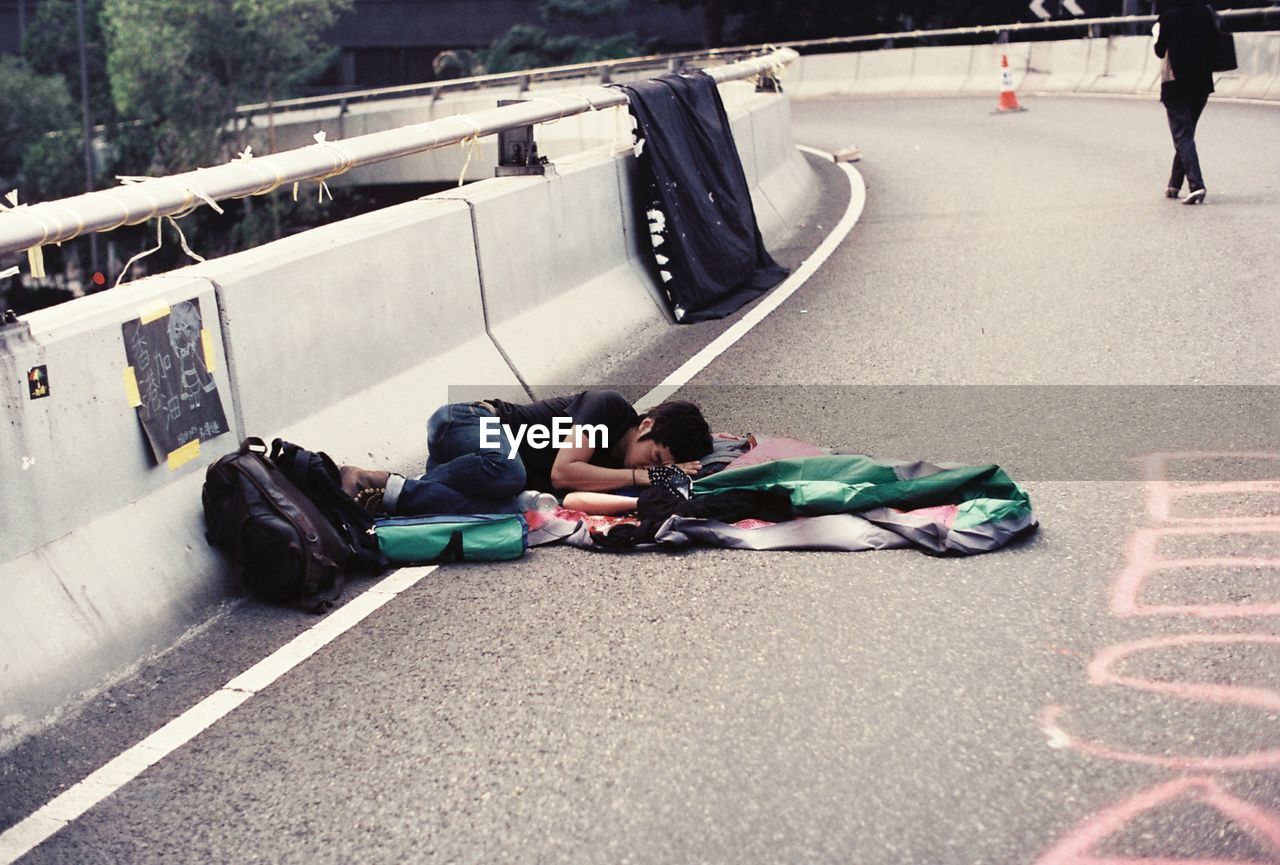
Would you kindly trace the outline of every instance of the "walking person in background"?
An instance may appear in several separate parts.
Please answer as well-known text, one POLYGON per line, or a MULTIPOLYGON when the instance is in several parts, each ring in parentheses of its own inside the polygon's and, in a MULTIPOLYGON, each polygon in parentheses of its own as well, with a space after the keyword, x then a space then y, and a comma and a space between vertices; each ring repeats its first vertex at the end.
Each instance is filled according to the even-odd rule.
POLYGON ((1206 193, 1194 137, 1198 121, 1214 88, 1212 65, 1218 27, 1216 13, 1201 0, 1165 0, 1153 31, 1156 55, 1163 59, 1161 92, 1175 149, 1171 173, 1166 192, 1167 198, 1178 198, 1185 180, 1189 192, 1181 202, 1190 205, 1204 203, 1206 193))

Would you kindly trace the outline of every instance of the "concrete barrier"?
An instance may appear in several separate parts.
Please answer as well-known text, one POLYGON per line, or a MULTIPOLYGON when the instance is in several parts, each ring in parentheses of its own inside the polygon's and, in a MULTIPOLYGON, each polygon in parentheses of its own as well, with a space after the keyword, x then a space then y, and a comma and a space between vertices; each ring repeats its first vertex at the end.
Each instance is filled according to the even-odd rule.
POLYGON ((1131 37, 1107 37, 1106 42, 1106 65, 1104 71, 1090 82, 1087 92, 1113 94, 1132 94, 1158 91, 1160 78, 1160 60, 1154 54, 1151 36, 1135 36, 1131 37))
POLYGON ((1280 99, 1280 34, 1250 33, 1234 34, 1239 69, 1215 75, 1216 93, 1220 96, 1259 99, 1280 99))
POLYGON ((207 279, 217 287, 228 337, 228 356, 242 424, 247 435, 289 437, 346 461, 389 462, 411 471, 424 457, 426 416, 447 399, 448 384, 506 385, 516 382, 508 366, 487 336, 470 210, 463 202, 427 198, 352 218, 182 271, 207 279))
POLYGON ((196 520, 203 467, 233 445, 234 434, 225 434, 205 442, 196 459, 173 471, 154 460, 125 386, 126 356, 122 324, 189 300, 199 309, 215 383, 230 427, 237 424, 213 285, 195 277, 174 276, 150 279, 32 314, 0 336, 1 386, 10 423, 0 426, 4 487, 0 502, 0 535, 5 538, 0 574, 5 614, 0 634, 0 748, 27 730, 68 696, 101 687, 108 675, 176 639, 227 595, 226 579, 212 572, 201 521, 196 520), (32 399, 26 373, 38 366, 47 370, 48 396, 32 399))
POLYGON ((914 49, 889 49, 859 53, 856 84, 860 92, 868 94, 910 92, 910 84, 914 68, 914 49))
POLYGON ((728 110, 730 124, 752 200, 758 225, 768 244, 773 239, 781 237, 786 231, 786 221, 761 188, 761 164, 764 160, 754 147, 756 120, 751 111, 728 110))
MULTIPOLYGON (((1144 35, 1041 42, 1023 42, 964 48, 948 46, 802 56, 785 79, 793 97, 801 100, 864 95, 922 95, 952 93, 1000 93, 1000 55, 1007 55, 1014 86, 1019 93, 1084 93, 1138 95, 1159 95, 1161 62, 1154 55, 1152 37, 1144 35), (965 51, 971 52, 965 65, 965 51)), ((1218 96, 1280 101, 1280 32, 1236 33, 1239 70, 1215 76, 1218 96)))
POLYGON ((758 221, 767 248, 773 249, 787 243, 807 209, 807 203, 815 199, 818 192, 815 176, 796 147, 791 132, 790 102, 767 97, 751 113, 751 140, 745 141, 735 133, 740 153, 750 152, 756 177, 749 180, 758 221))
POLYGON ((474 245, 490 332, 517 373, 535 388, 594 380, 602 363, 641 349, 665 330, 668 322, 651 292, 652 283, 638 254, 649 237, 637 238, 625 164, 634 156, 597 154, 559 160, 547 175, 481 183, 435 197, 469 210, 474 232, 474 245), (571 321, 571 335, 563 329, 571 321))
POLYGON ((985 61, 987 53, 985 46, 941 46, 928 48, 913 48, 913 69, 910 81, 910 92, 934 94, 963 92, 971 79, 975 75, 985 82, 991 78, 985 61))
MULTIPOLYGON (((1026 74, 1022 84, 1027 91, 1052 93, 1077 92, 1085 88, 1086 82, 1090 81, 1091 59, 1098 53, 1105 50, 1105 45, 1098 40, 1092 39, 1076 39, 1078 40, 1030 43, 1026 74)), ((1101 73, 1094 71, 1092 78, 1101 73)))

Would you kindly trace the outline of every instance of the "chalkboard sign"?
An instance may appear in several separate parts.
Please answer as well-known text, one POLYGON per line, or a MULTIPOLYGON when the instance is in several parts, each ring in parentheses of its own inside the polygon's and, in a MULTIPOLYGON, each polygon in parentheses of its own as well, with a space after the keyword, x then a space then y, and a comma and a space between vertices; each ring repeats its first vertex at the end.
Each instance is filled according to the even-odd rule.
POLYGON ((199 443, 228 431, 227 420, 212 372, 211 346, 204 330, 198 300, 176 303, 167 310, 123 323, 122 330, 129 367, 125 374, 126 385, 156 459, 175 468, 198 453, 199 443))

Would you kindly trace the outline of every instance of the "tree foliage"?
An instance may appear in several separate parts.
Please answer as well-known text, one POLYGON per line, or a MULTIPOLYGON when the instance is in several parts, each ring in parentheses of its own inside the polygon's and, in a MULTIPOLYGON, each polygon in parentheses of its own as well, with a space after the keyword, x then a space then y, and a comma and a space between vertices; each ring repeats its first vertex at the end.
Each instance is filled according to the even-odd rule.
POLYGON ((127 149, 150 152, 149 171, 175 172, 224 160, 242 145, 227 124, 239 104, 277 99, 289 95, 298 84, 313 77, 330 62, 332 54, 322 46, 321 37, 351 5, 351 0, 182 0, 105 0, 102 19, 107 44, 106 65, 115 107, 121 116, 142 121, 127 149))
POLYGON ((81 145, 80 116, 61 75, 39 75, 16 57, 4 56, 0 58, 0 196, 17 187, 23 200, 30 201, 46 196, 73 193, 83 185, 83 173, 77 161, 81 145))
MULTIPOLYGON (((526 23, 514 26, 481 54, 485 72, 498 73, 526 69, 629 57, 644 53, 646 45, 631 32, 600 37, 581 34, 553 34, 543 27, 526 23)), ((539 9, 544 22, 586 25, 586 29, 599 29, 591 26, 607 18, 623 16, 628 8, 628 0, 544 0, 539 9)))
MULTIPOLYGON (((30 68, 41 74, 62 76, 74 101, 78 104, 80 100, 80 80, 79 31, 77 17, 76 0, 42 0, 31 23, 24 33, 22 52, 30 68)), ((87 67, 89 83, 89 100, 93 121, 103 123, 112 121, 114 113, 111 102, 110 85, 106 71, 106 56, 100 21, 104 0, 83 0, 87 67)))

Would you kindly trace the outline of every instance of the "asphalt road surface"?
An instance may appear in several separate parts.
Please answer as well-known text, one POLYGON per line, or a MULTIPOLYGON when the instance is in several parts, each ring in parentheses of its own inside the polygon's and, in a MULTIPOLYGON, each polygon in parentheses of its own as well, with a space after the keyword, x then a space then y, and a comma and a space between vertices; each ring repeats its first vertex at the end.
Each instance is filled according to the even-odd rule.
MULTIPOLYGON (((1024 544, 972 559, 940 559, 903 551, 850 554, 707 551, 617 556, 544 548, 515 563, 442 567, 30 852, 23 863, 354 862, 777 863, 1062 865, 1088 860, 1280 862, 1280 484, 1276 388, 1280 343, 1280 107, 1210 103, 1199 134, 1209 203, 1191 208, 1162 198, 1171 150, 1162 110, 1153 100, 1022 97, 1030 112, 993 117, 994 98, 819 101, 793 106, 797 140, 828 151, 856 143, 868 192, 860 224, 806 285, 695 378, 690 389, 719 429, 791 436, 883 456, 1001 463, 1029 489, 1043 528, 1024 544)), ((306 615, 245 603, 232 606, 178 647, 0 759, 0 828, 13 824, 315 622, 306 615)), ((681 328, 660 351, 615 362, 600 379, 642 394, 723 328, 719 323, 681 328)), ((780 259, 795 267, 840 217, 850 193, 839 169, 823 163, 824 196, 780 259)))

